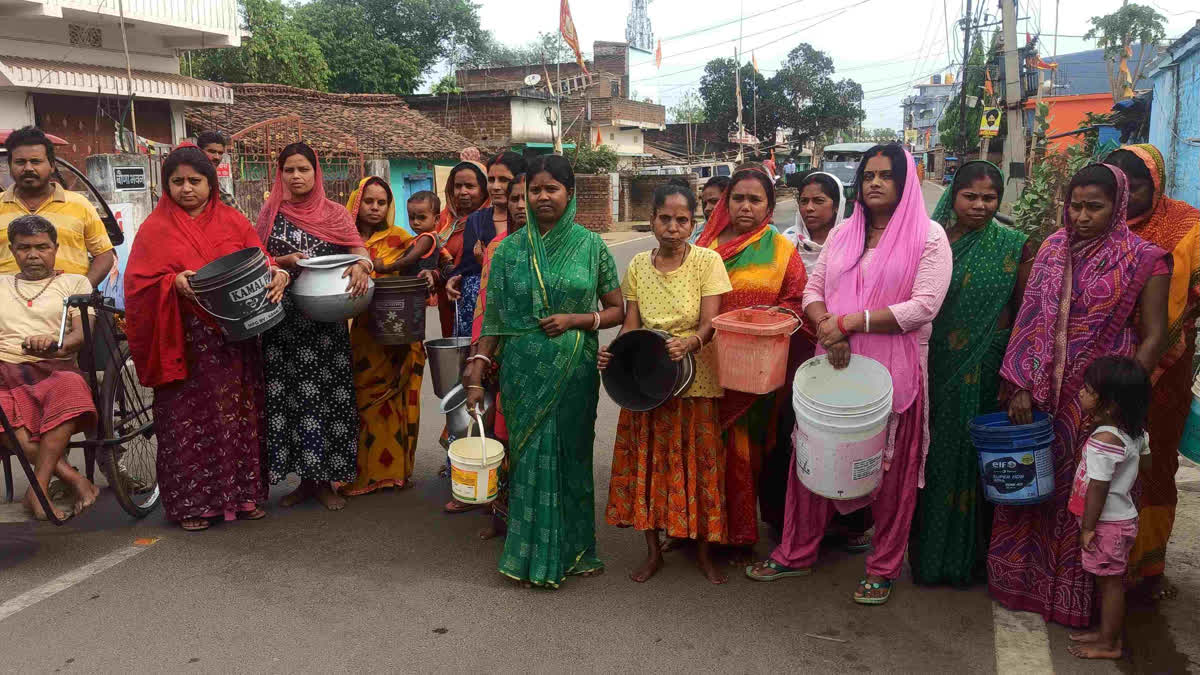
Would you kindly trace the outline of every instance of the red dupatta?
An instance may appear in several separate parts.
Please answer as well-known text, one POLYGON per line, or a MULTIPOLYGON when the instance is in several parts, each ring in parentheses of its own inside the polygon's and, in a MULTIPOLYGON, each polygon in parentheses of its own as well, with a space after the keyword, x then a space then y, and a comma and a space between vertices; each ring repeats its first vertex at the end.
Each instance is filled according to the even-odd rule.
MULTIPOLYGON (((126 330, 131 351, 141 383, 148 387, 156 387, 185 379, 188 374, 185 356, 185 340, 182 317, 184 305, 174 287, 176 276, 186 270, 196 271, 215 259, 248 247, 265 248, 248 220, 237 210, 216 199, 215 191, 198 218, 191 217, 167 195, 162 196, 154 210, 141 226, 133 243, 125 274, 126 330)), ((207 315, 191 306, 186 309, 207 321, 207 315)))
POLYGON ((326 198, 322 169, 318 158, 314 171, 314 186, 310 192, 294 200, 283 179, 283 170, 278 170, 267 200, 259 214, 256 226, 257 234, 262 243, 268 242, 277 215, 281 212, 290 221, 304 231, 328 243, 340 246, 366 248, 353 218, 343 205, 326 198))

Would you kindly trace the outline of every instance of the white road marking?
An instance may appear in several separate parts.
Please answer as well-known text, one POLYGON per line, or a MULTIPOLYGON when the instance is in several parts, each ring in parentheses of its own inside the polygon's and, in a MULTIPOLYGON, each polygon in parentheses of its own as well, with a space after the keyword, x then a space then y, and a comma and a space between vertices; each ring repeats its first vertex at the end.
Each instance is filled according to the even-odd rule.
POLYGON ((999 675, 1006 675, 1018 673, 1025 675, 1044 673, 1053 675, 1054 671, 1051 658, 1048 632, 1044 621, 1039 615, 1029 612, 1013 612, 993 601, 993 611, 996 670, 999 675))
POLYGON ((142 545, 132 545, 115 551, 60 576, 44 584, 0 604, 0 622, 21 611, 133 557, 147 550, 157 540, 146 540, 142 545))
POLYGON ((653 238, 653 234, 637 238, 623 241, 610 243, 608 244, 610 247, 622 245, 642 241, 653 238))

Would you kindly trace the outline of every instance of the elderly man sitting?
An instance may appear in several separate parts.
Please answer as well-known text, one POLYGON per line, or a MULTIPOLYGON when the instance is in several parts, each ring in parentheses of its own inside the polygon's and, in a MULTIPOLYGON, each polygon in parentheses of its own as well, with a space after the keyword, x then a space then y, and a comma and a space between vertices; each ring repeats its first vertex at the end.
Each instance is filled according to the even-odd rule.
MULTIPOLYGON (((52 475, 56 475, 74 490, 77 496, 74 506, 75 514, 95 503, 99 489, 67 463, 63 457, 72 434, 90 429, 96 422, 96 413, 90 392, 73 358, 84 342, 79 310, 72 310, 62 344, 58 344, 63 302, 70 295, 91 293, 92 287, 86 276, 59 272, 54 269, 58 245, 56 229, 47 219, 36 215, 26 215, 12 220, 7 229, 8 241, 20 271, 15 275, 0 275, 0 403, 25 453, 35 467, 37 481, 45 491, 52 475)), ((41 520, 47 517, 31 490, 25 496, 25 505, 41 520)), ((56 511, 57 518, 67 516, 56 511)))

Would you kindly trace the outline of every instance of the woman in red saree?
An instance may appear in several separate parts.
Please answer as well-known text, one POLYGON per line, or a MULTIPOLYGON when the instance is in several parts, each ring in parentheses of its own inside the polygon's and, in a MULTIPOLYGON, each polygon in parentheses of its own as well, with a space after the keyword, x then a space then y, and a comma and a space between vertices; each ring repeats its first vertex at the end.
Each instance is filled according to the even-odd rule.
MULTIPOLYGON (((154 413, 158 434, 157 471, 166 517, 190 531, 208 529, 210 519, 259 519, 267 514, 259 507, 268 497, 265 469, 264 391, 258 340, 226 342, 216 322, 198 306, 187 280, 204 265, 224 255, 249 247, 265 249, 245 216, 219 199, 215 168, 200 149, 187 144, 174 150, 164 162, 161 175, 169 191, 142 225, 133 244, 125 276, 128 341, 142 385, 155 388, 154 413)), ((290 277, 275 267, 268 298, 278 303, 290 277)))
MULTIPOLYGON (((770 225, 775 203, 775 189, 766 172, 756 167, 748 167, 737 171, 696 243, 700 247, 716 250, 724 260, 733 290, 722 296, 721 313, 758 305, 780 306, 800 314, 806 275, 801 259, 792 244, 770 225)), ((757 488, 764 452, 775 445, 776 420, 779 406, 788 404, 787 398, 775 392, 761 396, 726 389, 719 405, 720 422, 727 450, 725 484, 728 515, 728 544, 751 549, 758 540, 757 488)))
POLYGON ((1037 505, 996 507, 987 562, 990 594, 1008 609, 1038 612, 1044 619, 1079 628, 1091 624, 1093 608, 1093 578, 1082 568, 1078 518, 1066 509, 1077 462, 1093 425, 1083 411, 1080 397, 1085 369, 1095 358, 1106 355, 1132 356, 1152 372, 1165 347, 1169 267, 1164 250, 1131 233, 1126 222, 1128 191, 1125 173, 1113 166, 1093 164, 1077 173, 1068 187, 1062 227, 1046 239, 1036 257, 1000 373, 1010 393, 1008 409, 1014 424, 1030 423, 1032 406, 1051 415, 1056 436, 1052 448, 1055 488, 1051 498, 1037 505))
MULTIPOLYGON (((479 161, 465 159, 452 168, 444 188, 444 207, 439 217, 437 233, 439 247, 445 250, 452 259, 452 266, 457 268, 465 256, 475 256, 474 250, 464 250, 464 233, 468 217, 480 209, 491 206, 487 191, 487 170, 479 161)), ((454 337, 459 324, 469 325, 473 315, 461 321, 457 315, 456 304, 447 297, 445 285, 438 289, 437 304, 443 337, 454 337)))

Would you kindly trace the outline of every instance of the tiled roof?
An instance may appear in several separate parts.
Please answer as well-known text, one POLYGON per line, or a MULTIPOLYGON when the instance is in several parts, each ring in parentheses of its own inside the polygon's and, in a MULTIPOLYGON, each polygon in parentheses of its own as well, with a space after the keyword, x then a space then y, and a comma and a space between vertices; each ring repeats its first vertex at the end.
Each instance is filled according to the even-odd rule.
POLYGON ((196 130, 216 130, 231 135, 258 122, 293 114, 300 116, 305 138, 320 146, 340 148, 348 146, 347 139, 353 139, 366 158, 456 159, 462 149, 475 144, 463 136, 439 125, 408 107, 401 97, 383 94, 342 94, 321 92, 274 84, 228 84, 234 93, 234 103, 230 105, 196 107, 185 113, 189 127, 196 130))

